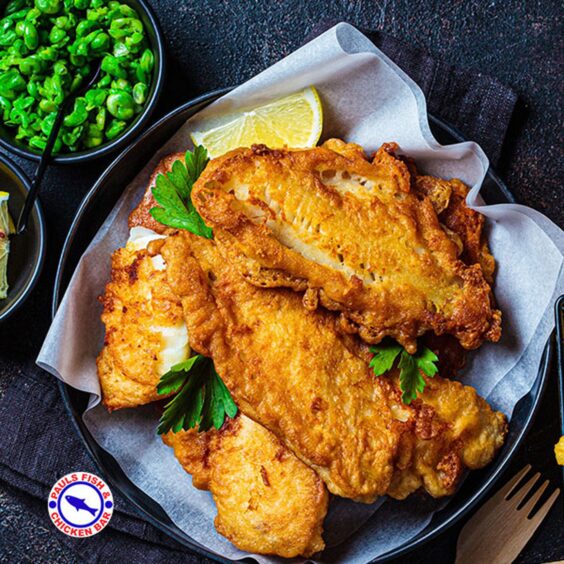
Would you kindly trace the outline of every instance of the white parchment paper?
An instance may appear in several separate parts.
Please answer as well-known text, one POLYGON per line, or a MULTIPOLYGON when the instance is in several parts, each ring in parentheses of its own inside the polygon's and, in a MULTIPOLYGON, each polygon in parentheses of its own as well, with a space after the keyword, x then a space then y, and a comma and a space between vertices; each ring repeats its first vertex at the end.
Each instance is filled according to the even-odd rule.
MULTIPOLYGON (((481 149, 473 142, 442 147, 433 139, 428 126, 425 101, 420 89, 364 36, 346 23, 338 25, 211 105, 193 118, 157 153, 129 186, 81 259, 37 360, 40 366, 72 386, 92 394, 89 411, 83 417, 89 429, 98 442, 114 456, 130 479, 163 507, 175 523, 201 545, 222 556, 238 560, 249 555, 238 550, 214 531, 215 508, 210 493, 198 491, 155 431, 159 413, 153 405, 108 414, 98 402, 100 394, 95 362, 104 337, 97 297, 102 293, 110 272, 110 254, 125 243, 128 233, 126 217, 142 196, 150 174, 160 158, 169 152, 191 148, 188 132, 202 119, 211 120, 214 115, 260 104, 313 84, 319 90, 324 110, 324 138, 338 137, 361 144, 369 153, 387 141, 397 141, 403 152, 415 158, 421 170, 444 178, 459 177, 473 188, 467 200, 489 218, 489 241, 498 264, 495 289, 496 298, 503 313, 503 336, 500 343, 485 345, 473 355, 462 379, 477 388, 493 405, 510 416, 517 401, 530 390, 536 376, 541 353, 553 326, 552 309, 556 296, 564 291, 563 266, 564 233, 544 216, 528 208, 509 204, 483 206, 478 192, 489 163, 481 149)), ((421 531, 441 504, 419 495, 402 502, 381 502, 368 506, 334 498, 325 527, 328 547, 320 561, 365 562, 396 547, 421 531)), ((254 556, 258 561, 274 561, 278 559, 254 556)))

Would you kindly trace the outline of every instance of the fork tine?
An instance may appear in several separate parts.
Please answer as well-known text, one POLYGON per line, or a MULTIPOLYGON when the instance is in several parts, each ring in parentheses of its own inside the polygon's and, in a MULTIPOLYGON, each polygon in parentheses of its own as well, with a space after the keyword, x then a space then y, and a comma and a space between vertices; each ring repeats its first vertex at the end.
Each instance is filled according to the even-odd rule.
POLYGON ((528 516, 540 498, 542 494, 546 489, 549 483, 549 480, 545 480, 545 481, 537 490, 527 502, 520 510, 525 511, 528 516))
POLYGON ((512 498, 507 501, 508 505, 514 507, 518 506, 532 489, 538 480, 540 476, 540 472, 537 472, 522 486, 517 490, 516 489, 512 498))
POLYGON ((506 499, 508 495, 512 492, 514 488, 521 480, 531 469, 531 465, 528 464, 520 471, 501 488, 495 495, 496 498, 506 499))
POLYGON ((547 501, 545 502, 537 512, 530 520, 536 528, 543 520, 560 494, 560 490, 558 487, 551 495, 547 501))

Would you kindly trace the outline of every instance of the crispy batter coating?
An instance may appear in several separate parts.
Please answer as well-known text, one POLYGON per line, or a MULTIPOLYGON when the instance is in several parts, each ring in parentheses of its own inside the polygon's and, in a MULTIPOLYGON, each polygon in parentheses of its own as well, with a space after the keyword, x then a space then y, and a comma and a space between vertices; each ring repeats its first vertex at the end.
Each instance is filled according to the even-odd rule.
POLYGON ((336 317, 330 312, 305 310, 298 295, 288 289, 262 290, 248 284, 239 273, 220 253, 215 243, 182 231, 167 238, 162 250, 167 266, 168 280, 173 290, 182 300, 192 348, 213 359, 215 366, 242 412, 275 433, 303 461, 317 471, 332 493, 369 503, 387 490, 393 471, 393 462, 399 439, 399 433, 383 392, 383 385, 370 374, 367 364, 348 349, 346 343, 350 337, 339 335, 336 330, 336 317))
POLYGON ((479 264, 487 282, 492 285, 495 266, 495 261, 490 252, 484 233, 485 220, 484 216, 467 207, 465 201, 469 191, 468 187, 458 179, 448 181, 429 176, 423 176, 415 175, 415 191, 430 198, 441 223, 449 235, 454 234, 460 251, 460 259, 467 265, 479 264))
MULTIPOLYGON (((304 304, 309 310, 321 306, 341 312, 343 330, 359 333, 366 342, 376 343, 386 336, 393 337, 411 352, 415 351, 417 337, 431 330, 438 334, 450 333, 456 336, 466 349, 476 348, 485 340, 499 340, 501 315, 494 307, 492 293, 479 263, 468 264, 459 259, 461 233, 468 218, 479 215, 467 208, 457 216, 450 214, 451 226, 442 227, 433 204, 440 197, 426 197, 423 187, 417 191, 407 165, 393 155, 394 144, 385 145, 376 153, 372 163, 365 158, 360 147, 331 139, 323 147, 301 150, 271 150, 264 146, 238 149, 211 161, 194 186, 193 201, 199 212, 214 231, 214 237, 228 258, 251 283, 264 287, 285 286, 304 293, 304 304)), ((477 237, 481 240, 481 222, 477 219, 468 231, 480 227, 477 237)), ((444 193, 443 212, 450 204, 444 193)))
POLYGON ((158 257, 152 258, 146 249, 134 250, 130 245, 113 252, 111 279, 101 300, 103 307, 102 320, 106 327, 104 346, 97 360, 98 373, 101 385, 103 402, 109 410, 131 407, 148 403, 163 398, 156 393, 156 385, 161 375, 174 363, 186 358, 189 352, 187 333, 180 302, 167 283, 165 272, 158 263, 158 257))
POLYGON ((193 430, 167 434, 163 438, 174 450, 176 456, 186 471, 191 474, 196 487, 211 491, 218 510, 215 522, 216 530, 239 548, 252 553, 273 554, 289 558, 301 555, 307 557, 322 550, 325 546, 321 536, 323 522, 328 506, 328 493, 319 476, 299 460, 270 432, 244 415, 239 415, 233 420, 228 420, 219 431, 213 430, 200 434, 193 430))
MULTIPOLYGON (((295 457, 272 433, 241 414, 233 421, 228 421, 220 431, 169 433, 165 439, 185 469, 192 474, 194 487, 211 491, 218 509, 216 529, 240 549, 256 553, 293 557, 298 555, 309 556, 323 549, 322 527, 328 504, 328 493, 318 475, 295 457)), ((107 327, 106 342, 98 358, 98 368, 105 404, 110 410, 139 405, 160 399, 154 388, 163 372, 160 360, 165 343, 159 334, 153 331, 155 320, 163 324, 180 321, 185 328, 180 302, 171 292, 162 269, 156 268, 151 255, 158 253, 158 244, 150 244, 149 250, 134 250, 131 245, 115 252, 112 258, 112 278, 101 301, 104 305, 103 320, 107 327)), ((167 228, 154 222, 148 211, 155 205, 151 192, 157 174, 169 170, 175 160, 183 154, 168 156, 160 162, 139 205, 130 215, 130 227, 146 227, 158 233, 166 232, 167 228)))
POLYGON ((421 487, 435 498, 453 494, 465 470, 482 468, 490 462, 503 444, 507 433, 507 420, 503 414, 492 410, 485 400, 479 396, 473 388, 438 376, 426 379, 427 385, 423 393, 409 406, 402 404, 397 371, 391 379, 388 397, 395 415, 405 421, 405 428, 402 433, 393 478, 387 492, 392 498, 403 499, 421 487))
POLYGON ((385 493, 401 498, 422 487, 434 496, 449 495, 465 469, 487 465, 502 444, 505 436, 505 417, 493 411, 472 389, 439 377, 429 382, 429 390, 409 407, 402 404, 397 377, 375 378, 368 366, 367 347, 351 336, 340 333, 336 317, 328 311, 305 311, 298 295, 286 289, 259 289, 247 283, 224 257, 215 242, 180 232, 166 239, 162 249, 167 265, 168 280, 175 293, 181 298, 189 328, 191 346, 200 353, 211 356, 218 371, 243 413, 270 429, 302 460, 317 471, 333 494, 368 502, 385 493), (426 421, 435 429, 432 433, 426 430, 426 421))
MULTIPOLYGON (((503 414, 492 410, 473 389, 439 377, 428 379, 426 391, 408 407, 402 403, 397 373, 375 379, 368 369, 369 347, 344 332, 335 315, 312 306, 306 311, 298 294, 285 289, 258 289, 241 278, 241 262, 249 263, 244 254, 230 252, 225 239, 217 243, 181 232, 150 245, 152 255, 161 251, 167 262, 166 281, 147 252, 122 249, 114 253, 112 278, 103 300, 108 336, 98 361, 105 402, 110 409, 136 405, 157 399, 153 389, 160 375, 154 356, 162 345, 147 328, 147 296, 157 296, 160 308, 171 300, 175 316, 183 307, 194 349, 211 357, 242 411, 218 431, 169 433, 165 439, 198 488, 211 490, 218 509, 216 529, 242 550, 288 557, 310 555, 323 549, 322 523, 327 510, 327 491, 316 471, 334 492, 367 502, 384 493, 401 500, 421 487, 436 497, 452 494, 465 468, 479 468, 488 464, 503 443, 508 428, 503 414)), ((425 194, 463 262, 493 273, 493 260, 480 234, 482 225, 464 204, 466 186, 427 177, 416 177, 416 194, 425 194)), ((155 204, 150 191, 158 172, 165 172, 181 154, 171 155, 160 163, 141 202, 130 216, 130 226, 145 226, 159 233, 174 233, 154 221, 148 212, 155 204)), ((442 374, 461 365, 460 345, 452 338, 427 336, 427 345, 440 352, 442 374)), ((310 283, 287 272, 261 268, 260 285, 307 290, 310 283)), ((328 144, 353 161, 363 156, 360 146, 328 144)), ((307 291, 305 301, 320 299, 307 291)))

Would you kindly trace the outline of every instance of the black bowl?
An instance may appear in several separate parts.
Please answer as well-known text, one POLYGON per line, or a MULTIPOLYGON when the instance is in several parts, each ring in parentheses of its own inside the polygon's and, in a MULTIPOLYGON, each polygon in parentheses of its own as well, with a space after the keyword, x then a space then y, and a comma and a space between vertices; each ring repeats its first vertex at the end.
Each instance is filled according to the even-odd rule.
MULTIPOLYGON (((112 163, 85 197, 74 220, 66 240, 56 276, 52 312, 54 316, 80 257, 127 185, 148 160, 178 129, 188 118, 230 90, 226 89, 197 98, 174 110, 151 127, 112 163)), ((514 410, 506 443, 492 464, 481 470, 472 472, 446 506, 435 513, 431 521, 417 536, 373 561, 382 562, 413 550, 444 531, 465 515, 485 497, 508 466, 531 426, 545 388, 554 346, 551 340, 546 346, 535 382, 530 392, 518 402, 514 410)), ((227 562, 226 559, 208 551, 173 523, 162 507, 134 484, 123 471, 113 456, 98 445, 83 421, 82 416, 88 404, 88 395, 59 381, 61 394, 74 426, 104 479, 140 510, 146 520, 191 550, 220 562, 227 562)), ((482 188, 482 195, 487 203, 515 202, 512 194, 494 172, 490 168, 482 188)), ((458 132, 440 120, 430 116, 430 124, 435 136, 442 144, 464 141, 458 132)))
MULTIPOLYGON (((143 109, 123 133, 116 138, 97 147, 78 152, 55 154, 50 161, 55 164, 76 164, 92 160, 106 155, 124 146, 142 131, 148 121, 156 106, 164 83, 165 69, 165 48, 163 35, 155 15, 149 5, 143 0, 119 0, 129 5, 136 10, 145 27, 155 59, 152 82, 143 109)), ((0 123, 0 145, 7 150, 30 160, 39 161, 41 155, 41 151, 35 151, 23 142, 16 140, 11 130, 0 123)), ((5 1, 0 0, 0 9, 3 13, 5 1)))
MULTIPOLYGON (((45 254, 45 226, 43 214, 38 200, 36 200, 25 232, 17 236, 10 237, 10 252, 8 260, 8 278, 9 288, 7 298, 0 300, 0 323, 4 320, 20 306, 31 292, 40 274, 45 254)), ((0 153, 0 190, 7 191, 10 195, 8 206, 11 217, 16 221, 30 187, 29 180, 23 171, 6 157, 0 153)))

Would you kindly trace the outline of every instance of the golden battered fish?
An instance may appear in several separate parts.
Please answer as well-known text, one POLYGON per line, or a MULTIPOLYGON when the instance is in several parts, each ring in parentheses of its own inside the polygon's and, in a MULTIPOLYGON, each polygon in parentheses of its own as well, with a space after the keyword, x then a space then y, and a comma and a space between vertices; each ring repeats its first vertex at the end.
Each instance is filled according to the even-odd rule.
MULTIPOLYGON (((321 147, 299 150, 280 149, 272 150, 264 146, 237 149, 210 162, 194 186, 192 198, 197 210, 214 231, 214 238, 224 254, 249 282, 260 287, 288 287, 304 293, 303 304, 312 311, 319 306, 341 312, 341 328, 349 333, 357 332, 368 343, 377 343, 387 336, 393 337, 412 353, 416 350, 416 338, 428 331, 454 335, 466 349, 476 348, 485 340, 497 341, 500 336, 501 313, 494 307, 492 291, 479 261, 470 264, 461 259, 461 236, 454 228, 442 226, 434 206, 439 202, 438 192, 433 199, 425 194, 423 180, 419 190, 414 189, 415 180, 405 163, 393 155, 394 144, 383 145, 370 163, 359 146, 332 139, 321 147)), ((462 222, 479 215, 467 208, 462 222)), ((480 227, 477 237, 482 240, 480 220, 475 220, 473 228, 480 227)), ((445 200, 444 212, 450 204, 450 197, 445 200)))
POLYGON ((216 530, 239 548, 252 553, 271 554, 289 558, 299 556, 308 557, 323 549, 322 528, 328 505, 328 493, 319 476, 294 456, 275 436, 260 425, 241 414, 234 419, 227 421, 219 431, 213 429, 200 435, 194 430, 166 434, 163 438, 166 443, 174 448, 175 455, 186 471, 192 475, 194 487, 211 491, 218 511, 215 521, 216 530))
POLYGON ((191 346, 200 353, 209 356, 242 412, 276 434, 292 452, 320 475, 332 493, 367 503, 386 493, 399 497, 424 486, 433 495, 447 495, 460 478, 463 468, 486 465, 501 445, 505 435, 505 417, 493 410, 470 389, 441 378, 430 381, 429 390, 410 407, 403 405, 397 381, 386 377, 376 378, 370 370, 365 349, 356 338, 340 333, 335 315, 328 311, 305 311, 298 295, 288 289, 260 289, 250 285, 221 253, 223 249, 212 241, 180 231, 166 239, 161 249, 167 265, 168 282, 182 302, 189 330, 191 346), (436 400, 440 395, 466 404, 467 411, 454 412, 436 400), (440 425, 440 432, 426 433, 418 422, 428 420, 440 425), (473 450, 484 453, 478 462, 469 453, 473 450), (445 464, 452 462, 458 465, 447 471, 445 464), (477 419, 470 418, 467 413, 477 414, 477 419))
POLYGON ((162 258, 158 256, 151 257, 145 248, 140 248, 131 241, 126 247, 116 250, 112 257, 111 279, 106 287, 104 296, 100 298, 103 305, 102 320, 106 328, 104 346, 97 359, 98 373, 102 391, 102 401, 109 410, 138 406, 163 398, 156 393, 156 386, 161 375, 168 371, 170 366, 188 358, 189 352, 188 336, 180 302, 167 283, 162 258))
MULTIPOLYGON (((287 557, 308 556, 323 549, 322 526, 328 504, 328 493, 323 483, 315 472, 297 459, 271 432, 241 414, 234 420, 229 420, 219 431, 170 433, 163 439, 174 448, 175 454, 185 469, 192 474, 195 487, 212 491, 218 511, 216 529, 241 550, 264 554, 274 554, 287 557)), ((177 155, 163 159, 152 177, 143 200, 130 216, 133 238, 126 246, 113 254, 111 279, 101 300, 104 306, 102 318, 106 326, 106 340, 97 362, 104 403, 110 410, 140 405, 163 398, 155 393, 160 376, 173 364, 186 358, 189 352, 186 328, 179 299, 171 291, 166 279, 162 257, 153 248, 153 242, 167 228, 153 221, 148 211, 153 205, 150 190, 158 173, 169 170, 177 155), (176 336, 180 348, 170 347, 170 340, 176 336)))
POLYGON ((423 489, 433 497, 441 497, 453 494, 465 470, 482 468, 488 464, 503 445, 507 432, 507 420, 503 414, 492 410, 485 400, 478 395, 475 389, 457 382, 439 377, 426 378, 427 385, 423 393, 409 406, 402 403, 397 370, 390 377, 389 399, 394 415, 405 422, 395 463, 395 469, 387 494, 395 499, 404 499, 413 492, 423 489))

